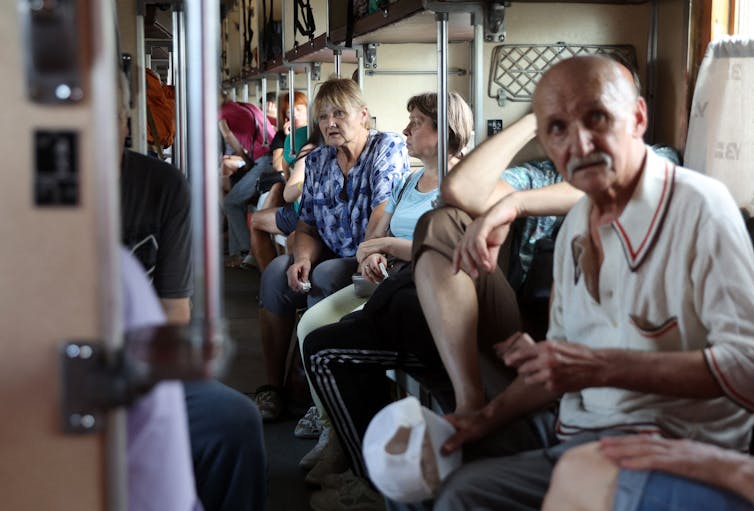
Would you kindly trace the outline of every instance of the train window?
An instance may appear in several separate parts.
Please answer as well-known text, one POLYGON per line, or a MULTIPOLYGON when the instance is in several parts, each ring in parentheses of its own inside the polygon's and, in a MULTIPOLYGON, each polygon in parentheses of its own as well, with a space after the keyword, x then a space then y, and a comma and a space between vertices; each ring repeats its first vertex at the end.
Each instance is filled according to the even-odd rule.
POLYGON ((738 35, 746 37, 750 37, 754 36, 754 0, 708 0, 707 4, 710 11, 710 31, 711 41, 726 35, 738 35))
POLYGON ((746 37, 754 38, 754 0, 734 0, 731 2, 733 5, 733 12, 731 17, 733 18, 733 33, 739 35, 746 37))

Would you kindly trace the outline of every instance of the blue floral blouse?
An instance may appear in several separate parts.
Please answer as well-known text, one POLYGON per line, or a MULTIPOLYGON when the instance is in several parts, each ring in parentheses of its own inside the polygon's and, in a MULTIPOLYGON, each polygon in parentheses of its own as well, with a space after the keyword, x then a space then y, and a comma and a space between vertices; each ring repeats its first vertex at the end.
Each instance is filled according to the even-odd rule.
POLYGON ((410 170, 408 155, 403 138, 397 134, 370 130, 366 146, 355 165, 348 173, 345 180, 336 160, 337 148, 329 146, 321 146, 313 150, 306 158, 305 178, 301 198, 300 219, 317 229, 320 237, 327 247, 340 257, 355 256, 358 244, 363 241, 372 210, 390 197, 393 181, 399 179, 410 170))

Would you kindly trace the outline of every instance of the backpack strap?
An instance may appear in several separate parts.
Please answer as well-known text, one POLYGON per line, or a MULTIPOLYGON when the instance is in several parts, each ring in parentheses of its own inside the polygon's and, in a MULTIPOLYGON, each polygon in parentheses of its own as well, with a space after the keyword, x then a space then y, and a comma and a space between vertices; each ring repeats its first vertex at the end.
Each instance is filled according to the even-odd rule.
POLYGON ((310 40, 313 39, 316 28, 311 5, 309 0, 294 0, 294 18, 295 22, 294 27, 294 40, 296 32, 309 37, 310 40), (299 14, 300 12, 304 22, 300 19, 299 14))

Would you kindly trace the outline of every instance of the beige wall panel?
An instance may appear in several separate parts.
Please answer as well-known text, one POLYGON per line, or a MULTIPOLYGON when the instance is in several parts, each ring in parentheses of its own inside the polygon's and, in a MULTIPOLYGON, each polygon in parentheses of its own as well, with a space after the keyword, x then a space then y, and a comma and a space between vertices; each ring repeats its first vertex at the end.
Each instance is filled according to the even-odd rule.
POLYGON ((258 49, 259 47, 259 39, 261 23, 261 1, 257 0, 251 0, 249 3, 249 8, 253 10, 251 21, 250 25, 253 31, 251 42, 252 60, 251 64, 254 69, 259 67, 258 49))
MULTIPOLYGON (((366 75, 363 90, 372 115, 377 118, 377 128, 383 131, 401 132, 408 122, 408 114, 406 110, 406 101, 415 94, 430 91, 437 91, 437 78, 435 74, 427 75, 378 75, 366 75)), ((377 48, 377 70, 426 70, 435 71, 437 67, 437 52, 435 44, 383 44, 377 48)), ((469 73, 468 44, 464 43, 449 44, 448 67, 466 69, 467 74, 463 76, 450 75, 448 81, 449 90, 458 92, 467 100, 469 93, 469 73)))
POLYGON ((672 145, 683 153, 688 125, 689 88, 687 67, 688 37, 686 2, 682 0, 667 0, 659 3, 658 70, 656 112, 656 141, 672 145))
POLYGON ((121 52, 131 54, 135 59, 136 49, 136 0, 117 0, 116 4, 120 41, 121 52))
POLYGON ((144 133, 147 129, 145 124, 141 126, 139 118, 137 106, 145 100, 143 94, 145 91, 145 87, 137 87, 137 80, 140 70, 139 71, 136 43, 136 0, 118 0, 115 2, 119 35, 120 52, 130 54, 132 58, 131 74, 132 84, 131 89, 132 95, 131 100, 133 107, 130 114, 131 120, 131 134, 134 140, 135 146, 138 146, 138 133, 144 133))
POLYGON ((0 83, 0 96, 6 121, 0 125, 0 149, 5 159, 5 172, 0 173, 3 210, 0 231, 0 327, 3 355, 0 359, 0 400, 5 408, 0 427, 0 508, 12 510, 91 510, 104 508, 103 453, 100 436, 66 436, 59 431, 59 377, 57 351, 62 340, 68 338, 96 339, 101 336, 98 278, 95 172, 103 170, 94 163, 95 156, 108 156, 107 147, 94 151, 94 127, 89 100, 76 106, 40 107, 27 102, 21 56, 19 26, 16 3, 7 2, 0 9, 0 50, 4 76, 0 83), (79 130, 81 201, 80 207, 65 209, 41 209, 33 206, 33 130, 39 128, 79 130))
POLYGON ((223 79, 239 76, 241 71, 243 55, 242 51, 243 39, 240 31, 241 23, 241 6, 239 2, 227 15, 227 22, 225 26, 227 30, 223 36, 224 40, 221 42, 221 46, 226 52, 226 68, 229 73, 227 76, 222 76, 223 79))
MULTIPOLYGON (((321 67, 320 80, 316 83, 318 84, 323 82, 330 78, 334 74, 335 70, 334 62, 322 62, 321 67)), ((354 72, 357 68, 357 64, 341 62, 341 76, 345 78, 350 78, 354 72)), ((314 88, 313 96, 316 93, 316 88, 314 88)))

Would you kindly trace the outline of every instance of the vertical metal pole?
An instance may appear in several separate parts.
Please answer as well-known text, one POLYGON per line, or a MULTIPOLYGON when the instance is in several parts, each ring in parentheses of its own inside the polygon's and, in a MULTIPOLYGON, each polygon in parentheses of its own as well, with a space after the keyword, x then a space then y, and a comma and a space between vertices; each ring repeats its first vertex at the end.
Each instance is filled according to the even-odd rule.
POLYGON ((175 71, 174 66, 174 57, 172 51, 168 51, 168 67, 166 83, 168 85, 173 86, 175 85, 174 74, 175 71))
POLYGON ((295 157, 295 133, 296 131, 294 115, 295 111, 295 83, 294 85, 295 77, 295 72, 293 67, 291 66, 288 71, 289 99, 289 108, 290 130, 291 143, 290 146, 290 157, 295 157))
POLYGON ((143 154, 147 153, 147 127, 146 104, 146 58, 144 24, 144 17, 141 13, 136 15, 136 58, 137 80, 136 87, 135 102, 137 109, 137 122, 132 131, 133 149, 143 154))
POLYGON ((185 144, 185 124, 184 126, 185 114, 181 108, 181 99, 183 93, 181 89, 182 80, 180 76, 181 72, 181 68, 185 65, 181 51, 181 40, 184 28, 182 24, 180 11, 176 8, 172 13, 173 36, 172 67, 173 84, 175 88, 176 98, 176 106, 175 110, 176 120, 176 132, 173 147, 173 165, 181 170, 185 171, 185 156, 183 153, 183 147, 185 144))
POLYGON ((216 347, 224 337, 222 322, 222 280, 221 276, 219 230, 218 158, 217 115, 218 106, 217 93, 219 86, 218 67, 220 18, 219 0, 194 0, 186 3, 187 52, 186 61, 192 63, 188 69, 189 119, 189 155, 188 164, 191 171, 194 279, 195 285, 193 323, 204 326, 204 337, 194 341, 216 347))
MULTIPOLYGON (((307 97, 308 105, 307 112, 309 112, 309 106, 313 103, 312 96, 312 71, 311 64, 308 64, 306 68, 306 83, 307 97)), ((309 130, 309 122, 307 122, 307 140, 310 135, 309 130)), ((311 114, 307 117, 311 118, 311 114)))
POLYGON ((248 82, 244 82, 242 86, 242 98, 241 98, 243 102, 249 102, 249 87, 248 82))
POLYGON ((150 48, 150 52, 145 54, 145 67, 149 69, 152 69, 152 61, 151 50, 150 48))
POLYGON ((177 110, 179 114, 178 125, 178 132, 181 138, 181 143, 179 148, 180 162, 179 168, 187 175, 188 169, 187 163, 188 159, 188 124, 187 101, 187 85, 188 79, 187 75, 186 42, 186 16, 184 8, 181 5, 178 15, 178 20, 180 28, 180 33, 178 38, 179 44, 179 52, 180 58, 178 66, 178 86, 176 87, 177 99, 177 110))
POLYGON ((261 80, 261 92, 262 96, 261 103, 261 107, 263 114, 263 146, 269 146, 267 134, 267 129, 268 121, 266 112, 267 90, 267 81, 266 76, 263 76, 261 80))
POLYGON ((362 92, 364 89, 364 80, 365 76, 364 71, 364 58, 363 51, 360 47, 357 51, 357 73, 358 78, 359 86, 362 92))
POLYGON ((483 103, 485 95, 484 88, 484 70, 485 68, 483 59, 484 49, 484 25, 480 15, 475 15, 474 34, 472 56, 472 65, 473 83, 472 98, 474 121, 474 146, 478 145, 482 142, 484 135, 484 125, 485 127, 483 108, 483 103))
POLYGON ((333 48, 334 64, 334 72, 339 79, 341 76, 342 50, 339 48, 333 48))
MULTIPOLYGON (((228 39, 229 35, 229 17, 226 15, 224 19, 222 19, 221 24, 222 29, 220 39, 220 54, 224 56, 224 57, 221 63, 222 72, 221 79, 223 80, 231 78, 230 71, 230 67, 228 63, 229 57, 229 51, 230 51, 228 39)), ((235 101, 235 90, 233 100, 235 101)))
MULTIPOLYGON (((241 67, 240 65, 241 75, 244 76, 247 69, 245 65, 245 26, 246 14, 244 10, 245 4, 243 1, 238 3, 239 17, 238 16, 239 37, 241 67)), ((248 101, 248 99, 243 101, 248 101)))
POLYGON ((438 128, 438 187, 441 183, 443 178, 447 173, 447 146, 448 136, 447 113, 447 104, 448 82, 447 78, 448 60, 447 56, 448 48, 448 13, 439 12, 435 14, 437 25, 437 68, 438 90, 438 118, 437 122, 438 128))
POLYGON ((231 87, 229 95, 231 100, 236 101, 237 99, 236 91, 235 87, 231 87))

